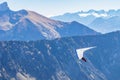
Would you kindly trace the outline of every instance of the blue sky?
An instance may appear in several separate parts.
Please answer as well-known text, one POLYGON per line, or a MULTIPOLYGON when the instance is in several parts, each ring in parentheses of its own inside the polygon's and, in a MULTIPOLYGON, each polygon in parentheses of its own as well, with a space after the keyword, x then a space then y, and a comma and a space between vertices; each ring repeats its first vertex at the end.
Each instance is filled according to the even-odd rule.
POLYGON ((120 1, 118 0, 0 0, 0 4, 1 3, 5 1, 8 2, 9 7, 13 10, 16 10, 25 9, 34 11, 46 16, 60 15, 61 14, 68 12, 75 12, 83 10, 85 11, 91 9, 99 10, 102 9, 106 10, 111 9, 120 9, 120 1))

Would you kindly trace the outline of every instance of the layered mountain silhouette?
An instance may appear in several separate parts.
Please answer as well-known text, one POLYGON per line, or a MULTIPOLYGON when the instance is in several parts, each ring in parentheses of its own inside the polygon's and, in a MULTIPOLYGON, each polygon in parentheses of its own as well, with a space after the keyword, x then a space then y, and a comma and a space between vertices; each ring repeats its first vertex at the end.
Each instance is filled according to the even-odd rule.
POLYGON ((94 30, 102 33, 106 33, 118 30, 120 30, 120 23, 119 25, 120 17, 120 9, 116 10, 113 9, 112 11, 112 9, 108 11, 102 10, 96 10, 82 11, 74 13, 64 13, 66 14, 51 17, 51 19, 63 21, 67 22, 76 21, 85 25, 89 27, 90 28, 94 29, 94 30))
POLYGON ((71 22, 67 23, 58 21, 52 20, 37 13, 32 11, 23 10, 15 11, 10 10, 6 2, 5 2, 1 4, 0 5, 0 40, 31 40, 48 39, 53 39, 63 37, 71 36, 86 35, 93 35, 100 34, 95 31, 77 22, 71 22))
POLYGON ((120 72, 119 69, 120 64, 119 61, 120 54, 119 56, 120 49, 119 51, 120 45, 120 33, 119 31, 117 32, 110 33, 108 34, 92 36, 74 37, 63 38, 59 39, 51 40, 31 41, 28 42, 24 41, 6 41, 0 42, 0 62, 1 60, 0 67, 0 79, 3 80, 27 80, 25 79, 34 80, 79 80, 77 79, 86 80, 114 80, 112 79, 118 80, 120 72), (84 53, 84 57, 87 59, 87 63, 79 59, 76 52, 76 49, 81 48, 88 47, 90 46, 95 46, 97 47, 90 50, 89 50, 84 53))
MULTIPOLYGON (((113 32, 105 34, 101 34, 75 21, 69 22, 63 22, 50 19, 32 11, 24 10, 14 11, 10 10, 6 2, 5 2, 1 4, 0 5, 0 80, 119 80, 120 69, 120 35, 120 31, 113 32), (87 61, 88 62, 85 62, 78 57, 76 50, 79 49, 87 48, 89 47, 95 47, 86 51, 85 51, 83 55, 87 61)), ((92 22, 97 23, 93 25, 95 25, 103 23, 108 23, 113 22, 114 24, 117 19, 117 23, 113 25, 116 26, 119 21, 119 14, 120 10, 115 11, 116 10, 112 10, 108 11, 109 15, 109 17, 105 15, 106 13, 104 10, 98 11, 91 10, 87 12, 80 12, 79 16, 86 17, 87 20, 86 16, 91 16, 87 14, 90 13, 92 14, 91 20, 89 17, 88 19, 90 19, 90 23, 92 22), (115 16, 117 15, 118 17, 115 16)))
POLYGON ((115 16, 113 17, 105 19, 103 18, 98 18, 93 21, 93 22, 88 25, 89 27, 99 32, 106 33, 114 31, 120 30, 120 25, 119 20, 120 22, 120 16, 115 16))

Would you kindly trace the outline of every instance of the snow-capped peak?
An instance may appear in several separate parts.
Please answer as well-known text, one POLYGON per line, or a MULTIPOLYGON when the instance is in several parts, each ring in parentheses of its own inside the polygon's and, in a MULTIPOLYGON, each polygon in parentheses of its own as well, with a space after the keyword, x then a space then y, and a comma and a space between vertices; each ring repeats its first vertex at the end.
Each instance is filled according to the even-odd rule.
POLYGON ((101 14, 94 12, 90 13, 80 13, 79 16, 82 17, 86 17, 91 15, 95 17, 105 17, 109 16, 105 13, 101 13, 101 14))
POLYGON ((93 16, 98 17, 106 17, 109 16, 105 13, 100 14, 96 13, 92 13, 93 16))

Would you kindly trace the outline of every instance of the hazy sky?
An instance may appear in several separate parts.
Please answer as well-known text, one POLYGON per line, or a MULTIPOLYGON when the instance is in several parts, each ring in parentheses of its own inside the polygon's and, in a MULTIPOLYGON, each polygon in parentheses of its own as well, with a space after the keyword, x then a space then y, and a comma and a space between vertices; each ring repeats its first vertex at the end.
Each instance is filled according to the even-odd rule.
POLYGON ((0 0, 0 4, 1 3, 5 1, 8 2, 9 7, 13 10, 25 9, 35 11, 41 14, 46 16, 50 16, 62 14, 68 12, 76 12, 82 10, 86 10, 84 11, 91 9, 97 9, 95 10, 104 9, 106 10, 111 9, 120 9, 120 0, 0 0))

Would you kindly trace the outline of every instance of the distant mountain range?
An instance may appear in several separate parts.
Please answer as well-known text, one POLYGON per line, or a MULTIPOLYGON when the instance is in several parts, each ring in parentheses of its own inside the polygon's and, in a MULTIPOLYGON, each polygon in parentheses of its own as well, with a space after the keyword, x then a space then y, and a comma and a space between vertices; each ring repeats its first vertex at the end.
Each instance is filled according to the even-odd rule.
POLYGON ((75 36, 84 35, 94 35, 99 34, 99 33, 79 23, 74 21, 75 22, 66 22, 56 21, 43 16, 39 14, 32 11, 23 10, 15 11, 10 10, 6 2, 5 2, 1 4, 0 5, 0 40, 31 40, 48 39, 53 39, 63 37, 75 36))
MULTIPOLYGON (((43 16, 35 12, 31 11, 24 10, 14 11, 10 10, 6 2, 5 2, 1 4, 0 5, 0 80, 119 80, 120 78, 119 74, 120 74, 120 38, 120 31, 117 31, 105 34, 101 34, 91 29, 92 28, 94 29, 101 32, 105 33, 110 31, 119 30, 119 17, 120 10, 111 10, 107 11, 101 10, 99 11, 91 10, 84 12, 83 11, 76 13, 71 14, 67 13, 67 17, 64 19, 69 20, 73 22, 65 22, 53 20, 43 16), (77 49, 89 47, 93 47, 94 46, 96 47, 86 51, 83 56, 84 56, 87 61, 88 62, 85 62, 79 59, 76 50, 77 49), (90 28, 82 24, 90 25, 89 26, 90 28), (81 23, 77 23, 79 22, 79 19, 81 23), (76 21, 72 20, 75 19, 76 21)), ((65 18, 61 16, 63 19, 65 18)))
POLYGON ((108 32, 106 33, 110 32, 120 30, 120 16, 115 16, 107 19, 101 18, 99 18, 95 19, 92 23, 88 25, 89 27, 95 30, 100 32, 104 33, 108 32))
POLYGON ((119 70, 120 62, 120 52, 120 32, 118 31, 119 32, 108 33, 110 34, 98 35, 91 36, 75 37, 71 37, 63 38, 52 40, 31 41, 28 42, 24 41, 6 41, 0 42, 0 80, 80 80, 78 79, 85 80, 119 80, 120 68, 119 70), (90 50, 89 50, 84 53, 84 57, 87 59, 87 63, 79 59, 76 52, 76 49, 81 48, 88 47, 90 46, 95 46, 97 47, 90 50))
POLYGON ((102 10, 97 10, 99 11, 95 10, 84 11, 73 13, 68 13, 61 15, 51 17, 51 19, 58 20, 66 22, 76 21, 85 25, 88 26, 88 27, 93 29, 97 31, 102 33, 106 33, 118 30, 120 30, 120 23, 119 25, 120 17, 120 9, 116 10, 113 9, 113 10, 106 11, 102 10))

